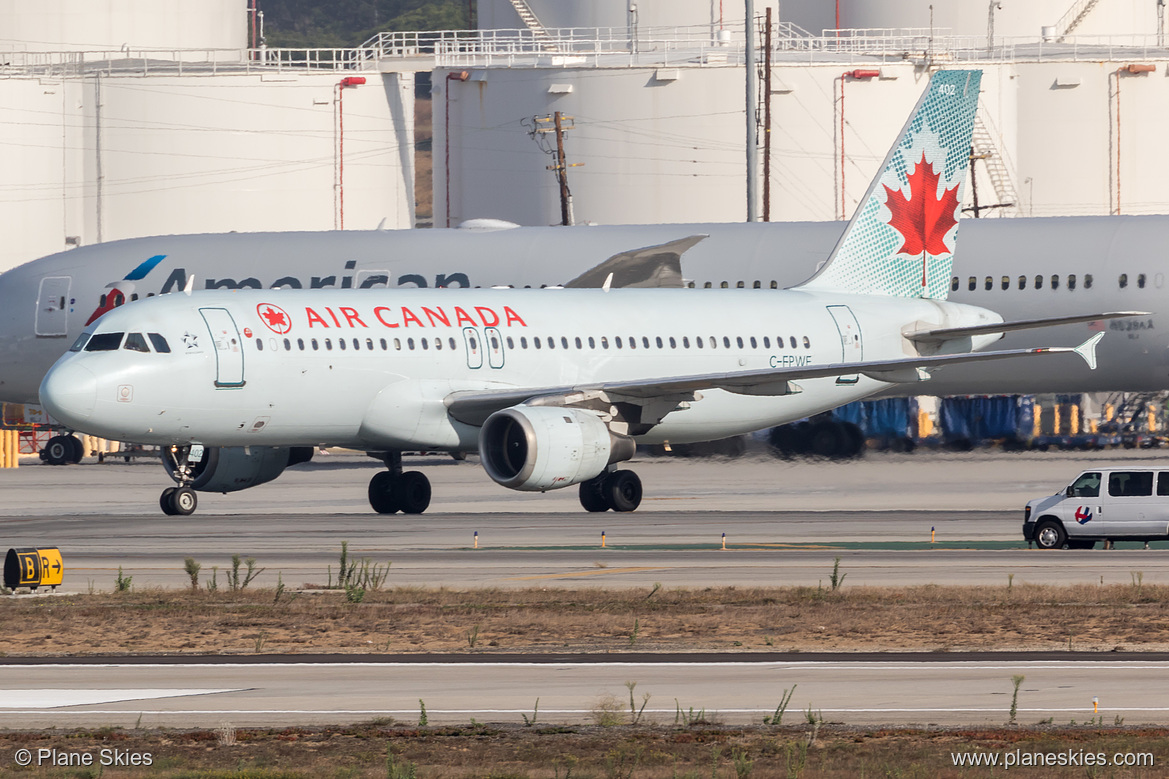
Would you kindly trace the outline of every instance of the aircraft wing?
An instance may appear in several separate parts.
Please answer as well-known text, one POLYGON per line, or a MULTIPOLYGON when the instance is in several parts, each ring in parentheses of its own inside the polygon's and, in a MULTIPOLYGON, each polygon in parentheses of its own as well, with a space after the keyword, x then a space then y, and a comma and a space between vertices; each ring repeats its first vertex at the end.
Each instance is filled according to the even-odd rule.
POLYGON ((1137 311, 1119 311, 1040 319, 1024 320, 966 327, 911 331, 902 334, 908 339, 920 342, 939 342, 965 336, 984 335, 1022 330, 1137 316, 1149 316, 1151 312, 1137 311))
POLYGON ((772 368, 748 371, 618 381, 555 387, 457 391, 443 399, 451 416, 467 424, 480 425, 494 412, 516 405, 546 397, 554 406, 558 401, 569 406, 574 400, 569 396, 596 397, 602 393, 610 399, 636 403, 667 399, 681 401, 694 399, 694 392, 718 388, 738 395, 777 396, 803 391, 794 382, 800 380, 860 374, 882 381, 897 383, 924 381, 930 378, 928 371, 950 365, 1051 354, 1078 354, 1094 370, 1096 366, 1095 347, 1105 333, 1098 333, 1077 347, 1047 347, 905 358, 890 360, 772 368))
POLYGON ((601 288, 611 273, 613 278, 610 286, 618 288, 628 287, 681 288, 684 284, 681 267, 682 254, 709 236, 704 234, 691 236, 662 244, 628 251, 617 254, 565 284, 565 288, 601 288))

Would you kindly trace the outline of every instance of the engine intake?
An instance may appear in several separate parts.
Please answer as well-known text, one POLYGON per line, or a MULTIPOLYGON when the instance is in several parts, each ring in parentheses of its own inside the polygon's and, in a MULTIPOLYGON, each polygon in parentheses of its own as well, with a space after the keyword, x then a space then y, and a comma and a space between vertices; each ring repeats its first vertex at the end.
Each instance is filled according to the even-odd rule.
MULTIPOLYGON (((197 491, 226 493, 245 489, 275 480, 288 467, 311 460, 313 455, 312 447, 250 447, 246 450, 241 447, 206 447, 202 460, 193 466, 193 481, 190 486, 197 491)), ((173 474, 173 466, 168 457, 162 459, 168 471, 173 474)))
POLYGON ((614 434, 596 414, 576 409, 547 406, 516 406, 492 414, 485 422, 480 432, 479 449, 482 463, 489 477, 503 486, 520 491, 542 491, 566 487, 598 476, 611 463, 632 459, 636 446, 631 438, 614 434))

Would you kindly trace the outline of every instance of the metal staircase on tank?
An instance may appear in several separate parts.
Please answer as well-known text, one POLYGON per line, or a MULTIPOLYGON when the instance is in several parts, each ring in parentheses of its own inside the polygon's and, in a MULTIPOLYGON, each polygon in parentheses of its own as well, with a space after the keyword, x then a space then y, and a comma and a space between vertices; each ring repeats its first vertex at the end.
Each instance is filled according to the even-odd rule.
POLYGON ((531 9, 525 0, 509 0, 521 20, 532 35, 534 40, 544 51, 557 51, 558 47, 553 39, 531 9))
POLYGON ((975 116, 972 143, 974 156, 982 160, 1002 210, 1009 215, 1018 211, 1018 198, 1010 170, 995 140, 995 135, 987 125, 980 112, 975 116))
POLYGON ((1066 36, 1071 35, 1099 2, 1099 0, 1076 0, 1055 27, 1055 38, 1061 42, 1066 36))

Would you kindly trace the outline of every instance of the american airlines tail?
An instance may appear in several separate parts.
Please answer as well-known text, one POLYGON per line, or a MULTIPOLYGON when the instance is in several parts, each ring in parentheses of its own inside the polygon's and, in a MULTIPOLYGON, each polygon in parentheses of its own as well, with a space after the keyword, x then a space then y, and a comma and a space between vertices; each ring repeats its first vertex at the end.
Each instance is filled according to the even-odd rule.
POLYGON ((884 162, 880 175, 876 177, 825 265, 799 288, 945 300, 948 294, 952 262, 970 152, 974 118, 979 94, 981 71, 952 70, 936 72, 884 162))

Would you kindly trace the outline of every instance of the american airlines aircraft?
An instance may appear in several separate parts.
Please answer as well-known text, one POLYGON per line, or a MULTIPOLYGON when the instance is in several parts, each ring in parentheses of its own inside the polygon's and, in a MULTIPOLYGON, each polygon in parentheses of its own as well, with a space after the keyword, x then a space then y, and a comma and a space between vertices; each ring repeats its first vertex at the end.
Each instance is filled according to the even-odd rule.
MULTIPOLYGON (((993 311, 946 301, 979 78, 978 71, 937 72, 835 250, 813 278, 792 290, 707 293, 662 289, 540 290, 243 290, 160 296, 116 308, 97 318, 45 377, 39 398, 58 421, 91 434, 166 446, 169 469, 179 485, 164 492, 159 503, 167 514, 189 514, 195 509, 206 447, 242 447, 251 467, 233 470, 257 483, 325 443, 380 453, 388 468, 369 483, 369 502, 378 513, 421 513, 430 503, 430 484, 423 474, 401 472, 401 451, 424 449, 457 453, 477 450, 491 479, 514 490, 543 491, 579 484, 581 505, 589 511, 633 511, 641 501, 641 484, 634 472, 613 467, 632 457, 637 443, 709 441, 805 417, 872 394, 893 384, 927 381, 932 370, 954 364, 1076 352, 1093 368, 1099 332, 1075 349, 1034 349, 976 353, 1008 331, 1050 325, 1051 319, 1006 323, 993 311)), ((1124 313, 1066 317, 1057 321, 1121 317, 1124 313)))

